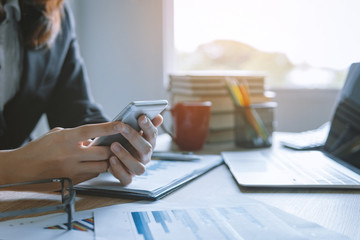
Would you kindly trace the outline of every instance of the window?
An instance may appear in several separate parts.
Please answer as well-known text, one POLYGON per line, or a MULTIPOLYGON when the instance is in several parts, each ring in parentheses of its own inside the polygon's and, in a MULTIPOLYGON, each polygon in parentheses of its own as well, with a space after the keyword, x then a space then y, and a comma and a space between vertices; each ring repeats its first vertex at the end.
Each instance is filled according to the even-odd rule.
POLYGON ((272 87, 306 87, 337 88, 341 87, 350 64, 359 60, 360 54, 360 33, 359 29, 360 17, 358 13, 360 6, 360 1, 356 0, 174 0, 174 37, 176 61, 174 66, 176 71, 209 70, 245 70, 262 71, 266 73, 268 84, 272 87))

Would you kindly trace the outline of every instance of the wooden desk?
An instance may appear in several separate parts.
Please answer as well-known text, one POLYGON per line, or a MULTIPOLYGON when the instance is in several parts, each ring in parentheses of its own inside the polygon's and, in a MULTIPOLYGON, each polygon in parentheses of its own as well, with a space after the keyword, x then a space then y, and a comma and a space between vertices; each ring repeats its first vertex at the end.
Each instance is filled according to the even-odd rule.
MULTIPOLYGON (((313 189, 309 190, 291 189, 284 190, 274 189, 252 189, 242 188, 238 186, 225 165, 222 165, 188 184, 175 192, 164 198, 167 201, 180 203, 184 200, 192 200, 194 201, 202 199, 206 196, 209 198, 221 200, 222 196, 237 195, 245 195, 245 196, 273 206, 302 218, 319 224, 327 228, 348 236, 353 239, 360 239, 360 232, 358 229, 358 224, 360 217, 360 190, 319 190, 313 189)), ((22 204, 28 207, 35 207, 52 204, 55 198, 54 194, 46 193, 0 192, 0 197, 2 202, 0 206, 0 211, 15 209, 22 204), (23 200, 15 200, 21 198, 23 200)), ((78 211, 112 205, 131 202, 131 200, 101 197, 89 196, 78 194, 78 199, 76 203, 76 210, 78 211)), ((170 146, 165 137, 166 142, 160 143, 158 149, 168 148, 170 146)))

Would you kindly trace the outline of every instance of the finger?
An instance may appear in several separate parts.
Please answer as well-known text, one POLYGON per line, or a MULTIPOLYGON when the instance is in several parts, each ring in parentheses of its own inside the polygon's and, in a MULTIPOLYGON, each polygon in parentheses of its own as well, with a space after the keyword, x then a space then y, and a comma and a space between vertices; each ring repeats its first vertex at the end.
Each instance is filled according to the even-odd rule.
POLYGON ((78 174, 80 175, 85 174, 97 174, 101 173, 106 172, 109 167, 109 162, 106 160, 102 160, 104 161, 93 161, 81 162, 79 167, 80 171, 78 174))
POLYGON ((126 167, 114 156, 113 155, 110 159, 110 165, 109 172, 115 177, 119 180, 122 185, 128 185, 131 183, 133 175, 127 171, 126 167))
POLYGON ((142 115, 138 120, 139 125, 143 131, 143 135, 142 133, 143 138, 149 142, 152 146, 154 148, 156 143, 156 139, 158 134, 158 130, 148 118, 144 115, 142 115))
POLYGON ((136 159, 122 146, 118 143, 116 142, 111 145, 111 149, 113 152, 123 165, 127 168, 129 172, 134 174, 136 175, 140 175, 144 173, 146 169, 145 168, 144 164, 140 162, 136 159))
POLYGON ((121 124, 122 123, 117 121, 115 122, 111 122, 95 124, 89 124, 74 128, 70 129, 67 129, 70 142, 71 141, 76 141, 74 142, 84 141, 93 138, 103 136, 116 134, 120 132, 121 124))
POLYGON ((132 147, 136 149, 136 154, 133 153, 133 155, 137 155, 141 159, 137 159, 140 161, 145 164, 149 162, 151 154, 152 154, 153 147, 146 139, 141 136, 139 132, 132 128, 128 125, 123 123, 122 126, 121 134, 127 139, 132 146, 132 147))
POLYGON ((159 127, 163 122, 163 119, 162 114, 161 116, 160 114, 156 116, 152 121, 152 122, 155 127, 159 127))
POLYGON ((110 148, 106 146, 93 146, 91 147, 84 147, 80 148, 80 150, 76 152, 77 154, 76 159, 80 159, 83 161, 94 161, 105 160, 109 159, 112 154, 110 148))

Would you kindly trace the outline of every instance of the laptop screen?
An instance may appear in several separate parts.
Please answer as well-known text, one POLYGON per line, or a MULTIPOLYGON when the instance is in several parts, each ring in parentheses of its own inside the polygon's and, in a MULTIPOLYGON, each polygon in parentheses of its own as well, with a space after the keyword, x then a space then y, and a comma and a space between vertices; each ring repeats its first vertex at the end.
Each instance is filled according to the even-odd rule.
POLYGON ((339 98, 331 123, 329 134, 324 147, 325 151, 345 161, 358 168, 360 168, 360 63, 353 63, 350 67, 348 74, 343 87, 340 93, 339 98))

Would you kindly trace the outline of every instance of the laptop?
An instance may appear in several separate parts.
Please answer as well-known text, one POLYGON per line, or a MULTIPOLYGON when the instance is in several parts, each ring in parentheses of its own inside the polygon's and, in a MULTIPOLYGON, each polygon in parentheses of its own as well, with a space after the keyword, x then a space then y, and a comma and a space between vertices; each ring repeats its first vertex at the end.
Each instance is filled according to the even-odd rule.
POLYGON ((303 188, 343 188, 356 189, 360 188, 360 63, 353 63, 350 67, 345 83, 340 93, 336 108, 331 121, 330 131, 328 133, 327 139, 323 147, 318 150, 299 151, 283 147, 280 143, 275 143, 271 148, 265 149, 226 152, 222 152, 223 159, 238 183, 243 186, 250 187, 288 187, 292 188, 296 187, 303 188))

